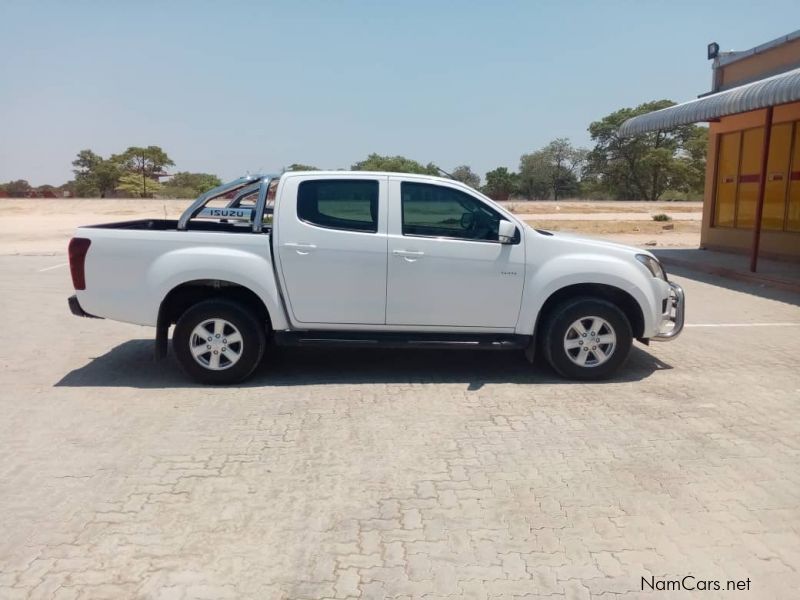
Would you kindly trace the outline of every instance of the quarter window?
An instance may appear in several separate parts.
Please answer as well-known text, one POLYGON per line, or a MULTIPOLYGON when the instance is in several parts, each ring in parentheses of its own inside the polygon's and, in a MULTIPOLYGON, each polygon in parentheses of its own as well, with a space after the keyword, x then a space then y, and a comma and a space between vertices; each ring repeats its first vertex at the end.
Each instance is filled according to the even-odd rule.
POLYGON ((336 180, 313 180, 301 182, 298 189, 297 206, 297 214, 301 220, 327 228, 377 233, 379 185, 377 180, 336 180))
POLYGON ((470 195, 455 189, 437 185, 409 182, 401 182, 402 208, 402 226, 404 235, 454 238, 470 240, 498 241, 498 227, 501 216, 486 205, 470 195))

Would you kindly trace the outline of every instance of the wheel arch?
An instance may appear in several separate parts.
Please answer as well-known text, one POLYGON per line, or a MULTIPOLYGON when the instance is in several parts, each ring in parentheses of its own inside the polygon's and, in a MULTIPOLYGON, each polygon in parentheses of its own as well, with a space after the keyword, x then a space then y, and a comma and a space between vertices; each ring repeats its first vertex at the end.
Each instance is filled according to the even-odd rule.
POLYGON ((581 297, 601 298, 619 307, 630 323, 634 338, 641 338, 644 332, 645 324, 644 313, 640 304, 629 292, 613 285, 597 283, 578 283, 563 287, 553 292, 545 301, 538 313, 534 328, 534 335, 538 334, 541 326, 545 323, 556 307, 569 299, 581 297))
POLYGON ((246 286, 230 281, 218 279, 196 279, 181 283, 172 288, 164 297, 159 306, 156 327, 156 358, 160 359, 166 356, 168 344, 168 330, 189 307, 201 301, 212 299, 226 299, 235 301, 249 308, 260 321, 264 322, 267 335, 272 329, 272 319, 268 308, 262 298, 256 293, 246 286))

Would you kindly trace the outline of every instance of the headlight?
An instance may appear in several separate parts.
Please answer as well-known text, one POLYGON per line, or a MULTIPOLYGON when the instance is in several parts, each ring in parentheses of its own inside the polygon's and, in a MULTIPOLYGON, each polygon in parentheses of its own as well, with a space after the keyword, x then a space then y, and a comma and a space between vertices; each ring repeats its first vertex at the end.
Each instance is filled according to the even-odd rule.
POLYGON ((666 281, 667 279, 666 275, 658 260, 650 256, 642 254, 638 254, 634 257, 640 262, 649 270, 654 277, 666 281))

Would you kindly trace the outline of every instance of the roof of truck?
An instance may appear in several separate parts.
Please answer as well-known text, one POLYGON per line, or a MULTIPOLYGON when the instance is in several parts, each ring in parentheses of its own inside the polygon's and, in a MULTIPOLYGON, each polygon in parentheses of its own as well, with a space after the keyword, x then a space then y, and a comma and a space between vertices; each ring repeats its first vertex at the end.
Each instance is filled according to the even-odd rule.
POLYGON ((297 171, 286 171, 280 176, 291 175, 354 176, 395 176, 410 177, 436 181, 464 184, 457 180, 445 177, 416 173, 374 171, 332 170, 307 170, 303 171, 299 170, 297 171))

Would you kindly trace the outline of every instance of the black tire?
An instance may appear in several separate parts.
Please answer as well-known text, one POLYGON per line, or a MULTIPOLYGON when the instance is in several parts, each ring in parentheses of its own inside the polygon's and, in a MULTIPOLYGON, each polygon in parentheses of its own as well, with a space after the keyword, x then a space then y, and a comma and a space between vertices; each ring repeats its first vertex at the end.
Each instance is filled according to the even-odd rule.
POLYGON ((544 327, 542 345, 546 359, 555 371, 564 378, 578 380, 598 380, 608 378, 619 369, 628 357, 632 343, 632 329, 628 318, 617 306, 603 299, 588 297, 582 297, 568 300, 556 307, 549 315, 544 327), (607 323, 600 327, 601 331, 591 332, 589 317, 598 317, 607 323), (582 319, 581 323, 587 330, 583 337, 579 337, 572 325, 582 319), (565 344, 568 332, 575 344, 582 344, 577 348, 566 349, 565 344), (589 357, 583 367, 574 361, 580 359, 581 353, 589 357), (603 342, 609 339, 608 333, 613 333, 616 341, 612 344, 603 342), (602 338, 592 338, 593 334, 602 334, 602 338), (595 346, 591 339, 599 340, 595 346), (594 348, 599 349, 596 356, 594 348), (600 353, 608 357, 603 359, 600 353))
POLYGON ((174 350, 182 369, 191 377, 202 384, 221 385, 238 383, 250 376, 260 362, 266 346, 265 324, 244 306, 236 302, 224 299, 212 299, 197 303, 185 311, 176 324, 172 341, 174 350), (196 359, 192 352, 192 346, 201 350, 200 344, 194 344, 201 339, 194 334, 196 327, 206 324, 213 326, 213 320, 224 321, 228 323, 217 337, 212 330, 209 335, 220 339, 209 340, 209 351, 196 359), (239 332, 241 341, 220 347, 216 353, 212 350, 224 341, 226 332, 234 337, 234 328, 239 332), (238 354, 234 363, 226 357, 238 354), (211 367, 215 359, 217 363, 217 371, 211 367), (219 357, 212 357, 212 352, 219 357))

